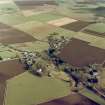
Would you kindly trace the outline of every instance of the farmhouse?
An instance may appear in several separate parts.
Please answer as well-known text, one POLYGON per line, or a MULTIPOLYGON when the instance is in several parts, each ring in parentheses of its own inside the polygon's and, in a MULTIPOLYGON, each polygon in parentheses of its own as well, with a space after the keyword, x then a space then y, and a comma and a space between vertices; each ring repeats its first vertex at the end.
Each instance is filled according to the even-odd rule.
POLYGON ((86 66, 94 64, 103 64, 103 63, 105 60, 105 50, 103 49, 98 48, 93 46, 90 46, 89 43, 81 40, 72 38, 70 42, 62 49, 61 50, 61 51, 58 55, 58 57, 67 63, 76 68, 84 68, 86 66))

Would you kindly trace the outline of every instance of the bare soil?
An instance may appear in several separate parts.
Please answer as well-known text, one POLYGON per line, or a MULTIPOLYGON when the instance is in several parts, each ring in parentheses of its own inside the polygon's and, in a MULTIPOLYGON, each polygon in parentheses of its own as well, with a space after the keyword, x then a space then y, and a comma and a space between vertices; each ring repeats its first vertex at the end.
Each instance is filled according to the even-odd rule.
POLYGON ((59 57, 66 62, 71 65, 75 67, 80 67, 82 68, 90 64, 95 64, 93 63, 102 64, 105 60, 105 50, 97 47, 91 46, 90 47, 89 43, 78 39, 72 38, 70 42, 62 49, 61 48, 61 52, 58 54, 58 58, 59 57))
POLYGON ((14 77, 15 76, 16 76, 24 72, 25 72, 23 65, 20 63, 18 59, 17 60, 13 60, 2 62, 0 64, 0 79, 2 80, 6 80, 14 77))
POLYGON ((5 94, 6 88, 6 80, 7 80, 16 76, 24 72, 25 72, 25 71, 22 64, 18 62, 20 61, 18 60, 12 60, 10 61, 0 62, 0 105, 3 105, 4 103, 5 94))
POLYGON ((28 42, 35 41, 35 39, 31 36, 24 32, 16 29, 4 24, 0 23, 0 43, 7 44, 19 43, 28 42))
POLYGON ((26 0, 28 1, 24 0, 19 1, 15 0, 16 5, 20 7, 22 9, 33 9, 37 6, 42 6, 46 4, 49 5, 57 5, 57 3, 53 0, 26 0))
POLYGON ((60 26, 63 28, 77 32, 80 31, 87 26, 93 23, 91 22, 87 22, 81 21, 77 21, 66 25, 60 26))
POLYGON ((68 96, 54 100, 52 100, 52 101, 40 104, 41 105, 100 105, 96 103, 86 97, 76 93, 72 93, 74 94, 71 94, 68 96))

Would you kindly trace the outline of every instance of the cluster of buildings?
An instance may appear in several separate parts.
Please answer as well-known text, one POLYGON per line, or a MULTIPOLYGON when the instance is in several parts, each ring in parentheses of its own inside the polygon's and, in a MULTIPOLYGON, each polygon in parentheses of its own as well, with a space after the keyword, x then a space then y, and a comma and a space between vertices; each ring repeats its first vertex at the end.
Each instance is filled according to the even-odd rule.
MULTIPOLYGON (((82 82, 87 86, 92 86, 93 84, 97 84, 98 82, 99 74, 100 70, 98 69, 101 69, 104 65, 103 66, 105 59, 105 50, 97 47, 91 46, 89 42, 86 42, 78 39, 72 38, 66 46, 64 46, 56 56, 52 56, 56 59, 54 59, 57 64, 57 65, 62 64, 64 63, 69 65, 69 68, 65 68, 68 73, 73 77, 76 82, 76 87, 80 80, 82 82), (84 77, 81 77, 81 74, 78 74, 81 73, 83 74, 82 76, 84 77), (86 79, 83 79, 84 78, 86 79)), ((54 48, 52 51, 50 48, 50 53, 53 53, 54 55, 54 48)))

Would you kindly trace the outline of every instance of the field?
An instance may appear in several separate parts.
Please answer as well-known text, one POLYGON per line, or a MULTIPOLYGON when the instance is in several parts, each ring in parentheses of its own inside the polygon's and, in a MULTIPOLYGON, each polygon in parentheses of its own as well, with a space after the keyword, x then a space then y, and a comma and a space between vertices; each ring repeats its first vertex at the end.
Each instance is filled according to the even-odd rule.
POLYGON ((105 37, 105 30, 104 30, 105 28, 105 24, 103 23, 96 23, 98 24, 93 24, 87 27, 84 31, 84 32, 94 35, 102 37, 105 37))
POLYGON ((5 101, 6 86, 7 84, 6 80, 7 80, 16 76, 26 71, 24 69, 23 67, 19 62, 18 60, 11 60, 13 61, 8 61, 0 62, 0 105, 3 105, 5 101))
POLYGON ((105 39, 101 37, 88 34, 86 34, 81 32, 79 33, 73 37, 84 41, 90 42, 90 45, 100 48, 105 49, 105 39))
POLYGON ((0 63, 0 74, 2 74, 6 79, 7 80, 14 77, 15 76, 16 76, 26 71, 24 70, 23 65, 21 65, 21 62, 20 64, 18 60, 11 60, 9 61, 5 61, 0 63))
POLYGON ((1 43, 0 48, 0 57, 4 58, 2 59, 15 58, 16 56, 16 52, 5 46, 4 47, 1 43))
POLYGON ((63 18, 51 21, 50 21, 47 23, 53 25, 58 26, 62 26, 67 24, 72 23, 76 21, 78 20, 76 20, 71 18, 65 17, 63 18))
POLYGON ((24 9, 33 9, 37 6, 42 6, 46 4, 49 5, 57 5, 57 3, 55 1, 51 0, 46 0, 42 1, 44 0, 36 1, 37 0, 33 1, 33 0, 28 1, 20 0, 22 1, 16 0, 15 1, 16 5, 20 6, 19 7, 19 8, 24 9))
MULTIPOLYGON (((103 53, 105 49, 105 36, 104 38, 105 30, 105 26, 104 22, 100 23, 94 23, 95 14, 91 10, 99 6, 104 6, 101 4, 90 4, 92 5, 86 4, 85 6, 75 3, 75 0, 55 0, 56 2, 52 0, 48 1, 49 0, 42 0, 41 2, 38 0, 30 0, 26 1, 20 0, 0 0, 0 57, 4 58, 0 62, 0 105, 35 105, 39 104, 44 105, 96 105, 100 104, 101 105, 105 105, 105 102, 94 94, 90 92, 82 90, 80 93, 71 93, 71 84, 60 80, 67 78, 63 76, 64 71, 62 74, 53 72, 51 73, 56 74, 54 78, 44 76, 40 78, 34 75, 29 72, 24 70, 23 65, 19 63, 17 57, 20 55, 21 51, 37 52, 41 53, 49 48, 48 40, 47 37, 56 33, 58 38, 64 36, 70 39, 74 38, 81 41, 84 46, 79 46, 80 43, 72 43, 73 45, 70 52, 65 50, 64 53, 67 58, 74 56, 75 53, 77 54, 75 62, 73 60, 73 64, 83 61, 83 65, 87 63, 87 60, 85 63, 84 59, 86 56, 88 61, 96 62, 95 61, 99 62, 105 58, 105 53, 103 53), (90 45, 91 47, 85 49, 84 45, 90 45), (76 48, 76 52, 74 53, 74 48, 76 48), (92 53, 92 56, 88 55, 92 53), (84 54, 84 58, 81 58, 84 54), (101 51, 98 50, 101 49, 101 51)), ((101 86, 105 86, 104 82, 105 78, 104 71, 102 77, 101 86)), ((50 67, 51 70, 56 68, 50 67)))
POLYGON ((96 63, 97 64, 102 64, 104 60, 105 56, 105 50, 97 48, 97 47, 90 46, 88 42, 83 41, 76 39, 73 38, 68 44, 68 45, 65 46, 58 55, 58 57, 62 58, 61 59, 75 67, 79 67, 82 68, 86 66, 87 65, 96 63), (82 59, 80 58, 83 57, 82 59))
POLYGON ((85 22, 81 21, 77 21, 63 26, 61 27, 63 28, 77 32, 82 30, 84 28, 93 23, 89 22, 85 22))
POLYGON ((84 97, 84 96, 77 93, 71 93, 71 94, 65 97, 54 100, 44 103, 38 105, 100 105, 92 101, 86 97, 84 97))
POLYGON ((49 45, 48 47, 48 43, 39 41, 35 41, 37 42, 31 42, 18 44, 11 44, 10 46, 14 48, 15 49, 22 51, 24 51, 35 52, 36 51, 41 52, 48 49, 49 45))
POLYGON ((0 42, 3 43, 7 44, 8 42, 8 44, 13 43, 19 43, 26 42, 35 41, 35 39, 31 36, 28 35, 28 34, 18 30, 9 26, 7 26, 4 24, 0 23, 0 29, 1 27, 0 32, 0 42))
POLYGON ((86 28, 86 29, 90 30, 101 33, 105 33, 105 29, 104 31, 105 27, 105 24, 103 23, 95 23, 97 24, 93 24, 86 28))
POLYGON ((68 37, 73 37, 71 36, 77 35, 72 31, 66 30, 60 27, 57 27, 52 25, 46 24, 42 24, 44 23, 33 21, 35 22, 30 22, 23 24, 13 26, 20 30, 25 32, 31 35, 36 39, 43 40, 43 41, 46 40, 49 35, 55 32, 58 33, 58 36, 63 36, 64 35, 68 37), (35 23, 37 24, 34 24, 35 23))
POLYGON ((100 97, 96 95, 92 92, 86 89, 83 90, 79 93, 91 99, 96 102, 100 105, 105 105, 105 101, 100 98, 100 97))
POLYGON ((6 102, 5 104, 8 105, 34 105, 45 102, 49 100, 55 99, 61 97, 68 95, 70 91, 69 86, 69 84, 67 84, 59 80, 47 77, 44 77, 40 78, 33 75, 27 72, 25 72, 25 73, 17 77, 10 80, 8 80, 7 85, 6 102))

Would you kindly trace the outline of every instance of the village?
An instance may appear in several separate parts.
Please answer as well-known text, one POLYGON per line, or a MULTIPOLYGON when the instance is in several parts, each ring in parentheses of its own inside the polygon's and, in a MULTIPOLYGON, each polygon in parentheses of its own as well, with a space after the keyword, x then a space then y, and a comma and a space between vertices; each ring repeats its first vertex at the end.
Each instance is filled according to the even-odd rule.
POLYGON ((105 0, 98 1, 100 0, 0 0, 0 105, 105 105, 105 14, 104 16, 105 8, 105 0))

